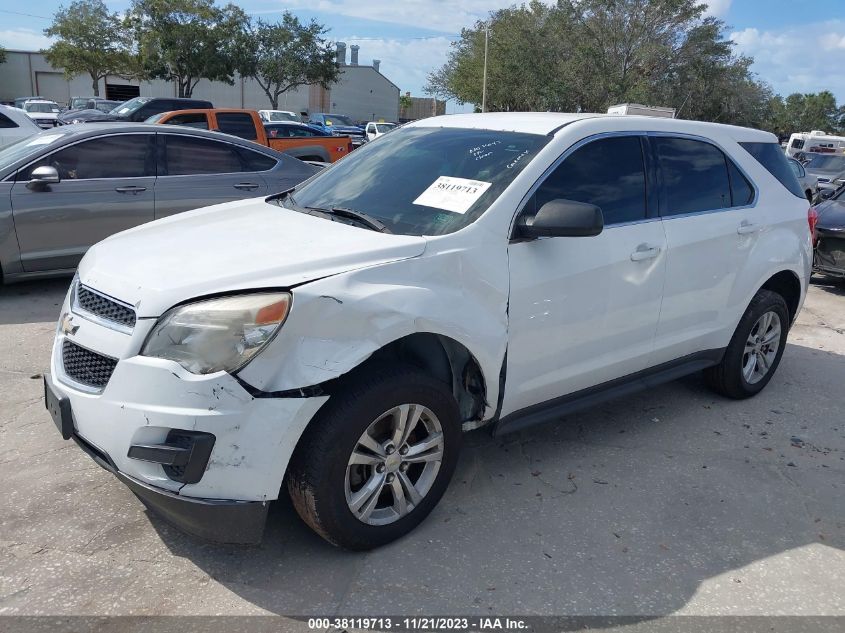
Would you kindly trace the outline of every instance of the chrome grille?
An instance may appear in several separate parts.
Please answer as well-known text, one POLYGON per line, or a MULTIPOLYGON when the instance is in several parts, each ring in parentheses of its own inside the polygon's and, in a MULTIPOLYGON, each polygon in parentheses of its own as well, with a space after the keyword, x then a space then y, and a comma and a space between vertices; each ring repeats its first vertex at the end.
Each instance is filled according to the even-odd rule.
POLYGON ((104 388, 108 382, 118 361, 113 358, 105 356, 82 347, 68 340, 64 340, 62 344, 62 361, 65 374, 71 379, 81 384, 100 389, 104 388))
POLYGON ((134 327, 136 322, 136 318, 135 311, 131 308, 93 291, 80 284, 77 288, 76 295, 76 302, 79 308, 91 314, 103 319, 113 322, 130 329, 134 327))

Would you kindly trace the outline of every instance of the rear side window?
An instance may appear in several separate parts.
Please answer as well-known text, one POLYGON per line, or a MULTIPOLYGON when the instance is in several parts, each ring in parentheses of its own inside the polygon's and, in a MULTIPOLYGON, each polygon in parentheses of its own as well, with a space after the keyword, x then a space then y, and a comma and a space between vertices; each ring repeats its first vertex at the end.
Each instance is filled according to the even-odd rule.
POLYGON ((738 207, 751 204, 754 198, 754 189, 747 179, 733 162, 727 158, 731 189, 732 207, 738 207))
POLYGON ((274 159, 258 152, 242 148, 238 148, 239 153, 242 160, 245 171, 267 171, 273 169, 278 162, 274 159))
POLYGON ((16 123, 6 116, 0 112, 0 129, 17 128, 18 126, 16 123))
POLYGON ((219 131, 248 140, 257 140, 255 123, 250 115, 246 113, 216 113, 217 123, 219 131))
POLYGON ((662 210, 662 216, 670 216, 729 208, 732 204, 731 188, 726 157, 718 148, 706 142, 683 138, 656 137, 652 140, 655 146, 662 176, 666 200, 666 208, 662 210))
POLYGON ((184 136, 165 135, 167 175, 196 175, 234 173, 244 171, 241 159, 236 147, 230 144, 208 139, 184 136))
POLYGON ((640 138, 636 136, 623 136, 596 140, 577 149, 558 166, 539 187, 529 204, 529 213, 538 211, 545 203, 555 199, 564 199, 593 204, 601 207, 606 225, 642 220, 646 217, 646 192, 644 164, 640 138))
POLYGON ((777 143, 773 142, 768 143, 760 142, 743 142, 739 145, 747 151, 768 171, 791 193, 797 197, 805 198, 797 178, 788 163, 786 156, 777 143))

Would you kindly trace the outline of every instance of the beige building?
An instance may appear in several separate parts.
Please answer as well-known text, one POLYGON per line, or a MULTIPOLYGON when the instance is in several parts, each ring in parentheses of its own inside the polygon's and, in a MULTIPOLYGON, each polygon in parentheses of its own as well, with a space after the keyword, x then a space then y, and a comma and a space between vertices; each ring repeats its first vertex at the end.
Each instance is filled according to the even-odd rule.
MULTIPOLYGON (((373 60, 371 65, 358 65, 359 46, 351 46, 351 59, 347 64, 345 43, 339 42, 337 46, 337 58, 342 70, 339 81, 326 90, 318 86, 305 86, 280 96, 279 108, 296 112, 328 112, 348 115, 354 120, 366 121, 371 120, 397 121, 399 117, 399 88, 379 72, 380 60, 373 60)), ((5 63, 0 64, 0 102, 10 102, 16 98, 37 95, 66 105, 72 97, 93 97, 92 81, 87 75, 78 75, 67 81, 61 69, 52 68, 41 53, 10 50, 5 63)), ((194 90, 193 97, 211 101, 217 107, 270 109, 269 99, 253 79, 236 77, 233 87, 221 82, 200 81, 194 90)), ((158 80, 139 82, 114 76, 99 82, 100 97, 122 100, 138 96, 177 96, 177 89, 175 83, 158 80)))
POLYGON ((429 117, 443 115, 445 114, 446 104, 446 100, 438 100, 434 98, 412 97, 409 91, 404 94, 411 99, 411 103, 410 107, 400 107, 399 121, 406 122, 429 117))

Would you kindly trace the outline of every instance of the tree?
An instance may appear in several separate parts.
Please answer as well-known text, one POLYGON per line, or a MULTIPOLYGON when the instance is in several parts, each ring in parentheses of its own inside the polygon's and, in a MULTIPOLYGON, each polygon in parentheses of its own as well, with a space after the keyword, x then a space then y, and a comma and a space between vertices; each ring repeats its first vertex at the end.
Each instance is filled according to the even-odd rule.
POLYGON ((763 120, 771 91, 750 73, 750 59, 733 55, 733 43, 724 37, 725 27, 721 21, 703 16, 704 6, 696 0, 560 0, 552 6, 536 1, 491 13, 488 20, 462 31, 444 66, 430 75, 426 91, 441 97, 480 103, 485 28, 489 29, 487 103, 490 110, 602 111, 616 103, 633 102, 674 107, 682 117, 753 124, 763 120))
POLYGON ((408 94, 402 94, 399 98, 400 116, 408 117, 410 110, 413 106, 413 98, 408 94))
POLYGON ((245 12, 231 3, 219 8, 212 0, 133 0, 127 22, 134 32, 145 75, 151 78, 160 78, 177 83, 179 97, 190 97, 199 80, 205 79, 233 84, 236 61, 236 44, 240 33, 247 21, 245 12))
POLYGON ((317 84, 327 88, 338 79, 339 71, 332 48, 322 37, 328 31, 314 20, 304 26, 296 16, 286 11, 280 23, 270 24, 259 19, 254 25, 250 24, 242 31, 238 41, 236 67, 242 76, 254 78, 267 96, 273 109, 277 109, 280 95, 299 86, 317 84))
POLYGON ((0 46, 0 64, 5 63, 6 59, 6 52, 4 48, 0 46))
POLYGON ((784 99, 778 95, 770 99, 768 105, 768 115, 763 127, 775 133, 780 137, 785 137, 794 132, 818 130, 835 133, 844 131, 842 115, 845 110, 845 106, 838 107, 833 94, 828 91, 817 93, 804 94, 796 93, 791 94, 784 99))
POLYGON ((44 53, 48 62, 55 67, 62 68, 67 79, 86 72, 91 78, 94 95, 99 97, 99 81, 109 75, 123 76, 133 73, 133 58, 131 54, 131 40, 118 13, 110 13, 103 0, 76 0, 66 8, 61 6, 54 16, 52 24, 43 33, 58 40, 44 53))

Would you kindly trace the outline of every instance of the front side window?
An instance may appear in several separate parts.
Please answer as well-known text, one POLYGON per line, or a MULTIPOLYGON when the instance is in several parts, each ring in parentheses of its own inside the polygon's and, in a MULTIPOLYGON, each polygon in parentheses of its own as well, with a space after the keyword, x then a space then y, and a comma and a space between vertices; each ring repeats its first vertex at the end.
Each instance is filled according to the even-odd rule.
POLYGON ((309 207, 328 209, 342 207, 364 213, 384 223, 391 232, 408 235, 439 235, 456 231, 479 218, 550 139, 544 135, 476 129, 412 127, 402 129, 385 136, 383 141, 365 145, 296 190, 292 196, 281 201, 297 211, 309 207))
POLYGON ((34 168, 44 166, 53 166, 62 180, 75 180, 146 177, 155 175, 154 152, 152 151, 154 138, 154 134, 126 134, 105 137, 101 137, 81 142, 55 152, 20 171, 17 178, 18 181, 28 181, 34 168))
POLYGON ((718 148, 707 142, 683 138, 656 137, 652 140, 655 146, 665 192, 666 206, 661 215, 670 216, 723 209, 732 207, 731 190, 726 157, 718 148))
POLYGON ((354 124, 350 118, 346 116, 342 115, 327 115, 323 117, 326 125, 335 126, 333 125, 348 126, 354 126, 354 124))
POLYGON ((186 136, 164 135, 166 152, 166 171, 164 175, 174 176, 181 175, 196 175, 234 173, 244 171, 241 160, 236 147, 230 144, 209 139, 186 136))
POLYGON ((219 113, 216 115, 218 131, 248 140, 257 140, 255 123, 250 115, 246 113, 219 113))
POLYGON ((536 212, 546 203, 556 198, 594 204, 602 209, 605 224, 609 225, 641 220, 646 217, 646 182, 641 139, 637 136, 620 136, 595 140, 575 150, 552 172, 537 190, 529 204, 528 213, 536 212))

